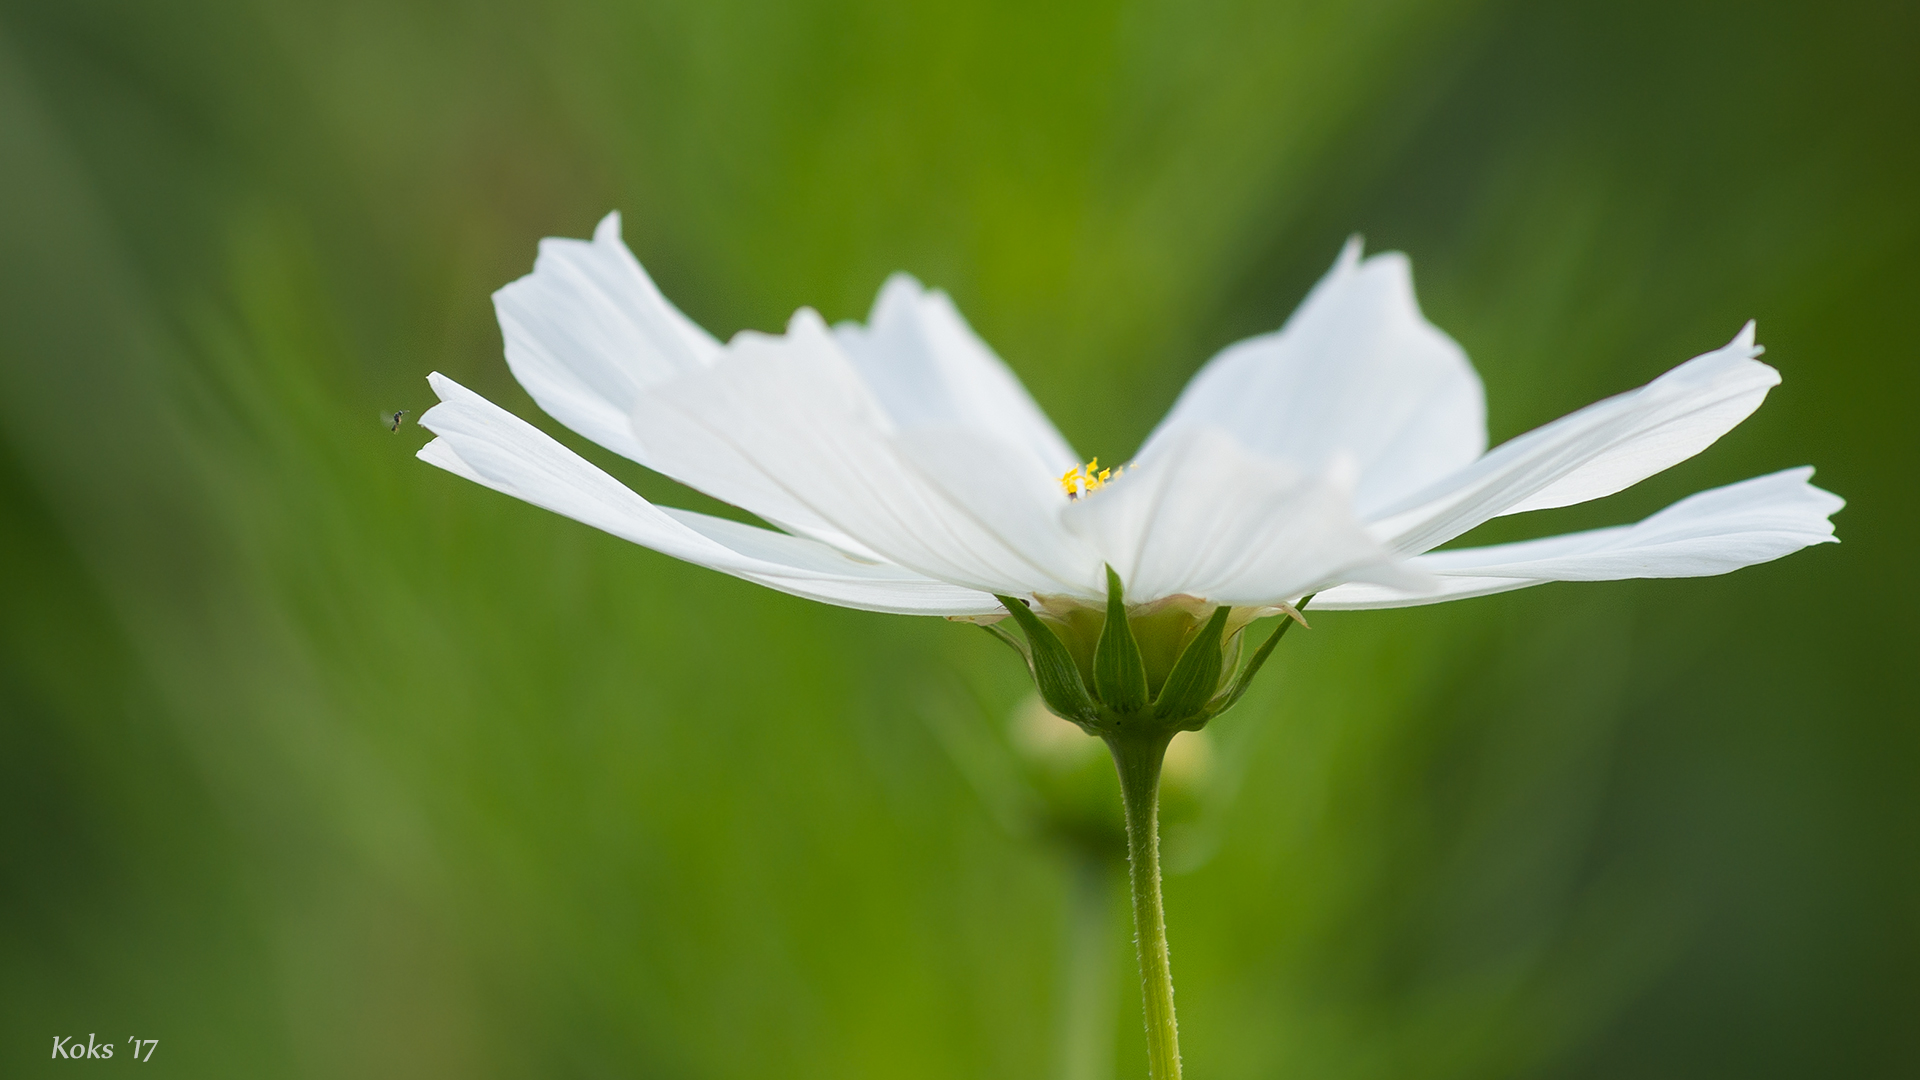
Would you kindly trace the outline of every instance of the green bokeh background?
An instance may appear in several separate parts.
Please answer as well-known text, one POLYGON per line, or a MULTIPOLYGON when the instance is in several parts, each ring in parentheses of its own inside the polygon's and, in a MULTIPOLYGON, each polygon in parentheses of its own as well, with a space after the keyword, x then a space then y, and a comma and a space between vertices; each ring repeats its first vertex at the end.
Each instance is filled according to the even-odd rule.
MULTIPOLYGON (((1499 522, 1473 538, 1502 539, 1632 520, 1692 490, 1806 462, 1850 502, 1831 545, 1720 579, 1565 585, 1405 612, 1327 614, 1293 637, 1219 735, 1234 793, 1212 803, 1213 855, 1166 886, 1190 1077, 1904 1077, 1920 1074, 1920 708, 1915 707, 1916 359, 1907 326, 1920 286, 1920 9, 1913 4, 1426 0, 970 4, 379 0, 6 0, 0 4, 0 1075, 103 1070, 186 1077, 1055 1077, 1073 880, 1058 850, 1005 827, 954 752, 954 724, 994 729, 1024 693, 1012 659, 969 627, 819 607, 649 553, 416 463, 422 429, 385 430, 380 410, 425 409, 435 368, 538 421, 653 498, 713 508, 540 418, 505 370, 487 294, 528 269, 539 236, 584 235, 608 208, 669 295, 710 330, 777 329, 797 305, 857 318, 896 267, 947 289, 1083 452, 1122 460, 1214 349, 1283 320, 1350 231, 1412 255, 1426 313, 1463 343, 1487 380, 1494 438, 1508 437, 1723 343, 1750 316, 1786 380, 1760 412, 1707 453, 1606 502, 1499 522), (47 1062, 51 1035, 119 1040, 112 1063, 47 1062), (128 1036, 161 1039, 151 1063, 126 1061, 128 1036)), ((1127 933, 1111 922, 1116 1076, 1145 1073, 1127 933)))

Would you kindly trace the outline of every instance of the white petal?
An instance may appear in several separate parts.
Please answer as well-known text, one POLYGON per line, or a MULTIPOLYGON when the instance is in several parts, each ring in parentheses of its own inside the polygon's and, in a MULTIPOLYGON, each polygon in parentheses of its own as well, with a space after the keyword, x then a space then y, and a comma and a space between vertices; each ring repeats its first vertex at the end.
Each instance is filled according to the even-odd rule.
POLYGON ((845 606, 913 614, 985 614, 999 609, 993 597, 929 579, 896 566, 858 562, 817 542, 693 513, 658 508, 548 436, 437 372, 429 378, 442 401, 422 417, 421 423, 440 436, 419 452, 420 458, 463 477, 663 553, 792 593, 845 606))
POLYGON ((834 326, 835 338, 897 430, 922 427, 962 427, 990 435, 1034 459, 1039 473, 1056 477, 1079 462, 1074 452, 1006 365, 973 332, 944 292, 926 290, 909 275, 898 273, 889 278, 875 300, 867 327, 848 322, 834 326))
POLYGON ((1082 591, 1096 561, 1057 522, 1062 496, 1045 488, 1051 479, 1029 456, 985 433, 955 428, 898 430, 816 314, 803 308, 782 338, 745 332, 734 339, 720 363, 660 386, 643 397, 633 412, 636 435, 662 469, 722 499, 752 508, 767 499, 781 498, 879 558, 964 587, 999 593, 1082 591))
POLYGON ((1723 380, 1709 400, 1692 401, 1685 422, 1651 425, 1631 440, 1618 443, 1505 512, 1509 514, 1576 504, 1613 494, 1700 452, 1755 411, 1781 376, 1769 366, 1752 361, 1765 351, 1755 343, 1755 323, 1748 321, 1729 344, 1709 355, 1721 357, 1732 377, 1715 376, 1723 380))
POLYGON ((1406 590, 1378 584, 1359 582, 1342 584, 1314 595, 1309 610, 1315 612, 1334 610, 1368 610, 1420 606, 1511 591, 1543 583, 1542 579, 1526 579, 1502 577, 1449 577, 1438 578, 1439 583, 1431 589, 1406 590))
POLYGON ((1386 581, 1408 588, 1429 584, 1422 574, 1409 572, 1354 518, 1345 486, 1250 452, 1223 432, 1196 426, 1169 440, 1160 454, 1068 507, 1067 525, 1092 542, 1124 582, 1130 602, 1184 593, 1235 605, 1264 605, 1287 602, 1330 582, 1357 579, 1386 581))
POLYGON ((1194 378, 1136 458, 1143 463, 1153 461, 1161 445, 1186 428, 1203 425, 1225 430, 1252 450, 1311 474, 1321 474, 1336 457, 1346 456, 1358 466, 1354 498, 1363 517, 1473 462, 1486 448, 1484 391, 1461 347, 1423 318, 1414 295, 1408 259, 1396 252, 1361 260, 1355 239, 1280 331, 1239 342, 1214 357, 1194 378))
POLYGON ((533 273, 495 292, 495 304, 512 373, 546 412, 580 434, 632 460, 748 510, 782 528, 866 556, 870 554, 779 492, 763 485, 728 483, 741 472, 725 459, 680 461, 681 468, 669 467, 648 452, 632 430, 632 410, 650 388, 715 363, 723 353, 721 345, 667 302, 620 238, 618 213, 603 218, 591 242, 555 238, 543 239, 533 273))
POLYGON ((1829 517, 1845 505, 1842 499, 1810 484, 1811 467, 1800 467, 1695 494, 1636 524, 1516 543, 1429 553, 1408 561, 1440 579, 1440 587, 1427 591, 1406 591, 1347 585, 1315 597, 1314 609, 1408 606, 1502 591, 1548 581, 1601 580, 1711 576, 1774 560, 1813 544, 1837 542, 1829 517))
POLYGON ((577 433, 643 464, 647 464, 632 438, 627 417, 642 388, 709 363, 719 354, 721 345, 669 303, 622 242, 617 212, 602 219, 591 242, 557 238, 542 239, 533 273, 496 291, 494 300, 509 365, 516 378, 544 410, 577 433))
POLYGON ((922 484, 1018 554, 1031 571, 1025 571, 1029 585, 1020 595, 1045 592, 1104 598, 1106 590, 1103 563, 1094 548, 1067 529, 1062 517, 1068 503, 1054 472, 1041 473, 1033 455, 970 428, 928 426, 900 432, 891 439, 891 448, 901 461, 911 467, 922 484), (1032 570, 1044 576, 1036 584, 1032 570))
POLYGON ((950 616, 997 614, 1004 609, 992 595, 940 582, 887 563, 857 563, 838 550, 810 540, 677 508, 660 508, 669 516, 742 554, 760 558, 774 565, 821 575, 817 577, 794 577, 787 573, 741 574, 744 578, 792 594, 845 607, 893 613, 950 616))
POLYGON ((1400 551, 1412 553, 1431 549, 1492 518, 1517 512, 1572 504, 1611 494, 1698 453, 1753 412, 1780 378, 1774 369, 1756 361, 1751 324, 1728 346, 1686 362, 1640 388, 1595 404, 1500 445, 1480 460, 1376 517, 1373 530, 1400 551))

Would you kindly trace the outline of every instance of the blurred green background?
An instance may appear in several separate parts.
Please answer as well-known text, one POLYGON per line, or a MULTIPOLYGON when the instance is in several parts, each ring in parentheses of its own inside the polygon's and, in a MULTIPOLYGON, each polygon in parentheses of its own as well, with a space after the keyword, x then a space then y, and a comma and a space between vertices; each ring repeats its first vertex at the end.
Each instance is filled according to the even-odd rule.
MULTIPOLYGON (((377 414, 431 403, 423 375, 438 368, 547 426, 503 364, 487 294, 529 268, 539 236, 584 236, 609 208, 670 297, 715 333, 778 328, 796 305, 857 318, 893 268, 948 289, 1084 453, 1122 460, 1213 349, 1280 323, 1352 231, 1412 255, 1427 315, 1462 341, 1487 380, 1494 438, 1505 438, 1721 344, 1752 316, 1785 385, 1713 450, 1606 503, 1499 522, 1476 539, 1630 521, 1692 490, 1806 462, 1850 501, 1834 546, 1719 579, 1556 586, 1422 610, 1318 616, 1219 727, 1211 855, 1167 884, 1188 1074, 1197 1078, 1920 1076, 1920 736, 1916 729, 1916 360, 1906 327, 1920 283, 1920 6, 1863 0, 1822 3, 1165 0, 971 4, 380 0, 0 1, 0 1074, 95 1068, 186 1077, 1057 1077, 1064 973, 1085 908, 1063 849, 1006 825, 956 746, 998 732, 1025 692, 1011 657, 970 627, 818 607, 649 553, 416 463, 421 428, 390 434, 377 414), (119 1041, 113 1064, 47 1063, 52 1035, 119 1041), (161 1040, 150 1063, 126 1064, 129 1036, 161 1040)), ((1145 1073, 1130 943, 1108 891, 1114 1075, 1145 1073)), ((709 505, 598 450, 582 450, 654 498, 709 505)))

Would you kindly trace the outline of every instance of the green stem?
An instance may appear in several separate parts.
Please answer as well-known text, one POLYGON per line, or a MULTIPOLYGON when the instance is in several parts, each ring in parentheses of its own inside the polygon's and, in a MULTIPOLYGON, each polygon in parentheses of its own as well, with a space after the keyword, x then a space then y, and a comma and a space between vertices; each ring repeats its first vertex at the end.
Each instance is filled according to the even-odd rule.
POLYGON ((1171 733, 1146 735, 1114 734, 1107 740, 1119 773, 1127 826, 1129 870, 1137 951, 1142 978, 1150 1080, 1180 1080, 1180 1061, 1171 972, 1162 901, 1158 833, 1158 782, 1171 733))

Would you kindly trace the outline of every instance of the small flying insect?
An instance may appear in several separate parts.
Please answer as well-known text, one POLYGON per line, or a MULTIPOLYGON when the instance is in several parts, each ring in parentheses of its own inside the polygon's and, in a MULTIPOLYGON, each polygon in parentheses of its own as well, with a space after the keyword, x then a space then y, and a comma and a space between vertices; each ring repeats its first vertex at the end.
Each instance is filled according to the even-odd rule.
POLYGON ((390 432, 397 433, 406 415, 408 415, 409 410, 399 410, 391 413, 382 413, 382 419, 389 427, 390 432))

